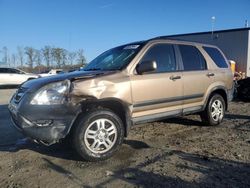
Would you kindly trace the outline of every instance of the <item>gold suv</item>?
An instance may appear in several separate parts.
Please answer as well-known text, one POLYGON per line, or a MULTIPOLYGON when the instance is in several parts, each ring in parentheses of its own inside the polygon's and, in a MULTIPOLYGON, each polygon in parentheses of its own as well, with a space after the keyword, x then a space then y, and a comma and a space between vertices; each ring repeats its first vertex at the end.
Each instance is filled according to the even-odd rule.
POLYGON ((219 125, 223 119, 228 106, 228 102, 232 98, 233 78, 228 62, 223 54, 217 47, 209 45, 183 41, 170 40, 162 36, 151 40, 132 43, 113 48, 100 55, 88 64, 83 71, 57 75, 28 81, 21 86, 11 100, 9 106, 13 122, 16 128, 35 141, 48 145, 55 143, 67 137, 71 138, 72 143, 77 152, 86 160, 92 161, 103 160, 113 155, 128 134, 131 126, 135 124, 154 121, 172 117, 195 113, 199 113, 204 124, 209 125, 219 125))

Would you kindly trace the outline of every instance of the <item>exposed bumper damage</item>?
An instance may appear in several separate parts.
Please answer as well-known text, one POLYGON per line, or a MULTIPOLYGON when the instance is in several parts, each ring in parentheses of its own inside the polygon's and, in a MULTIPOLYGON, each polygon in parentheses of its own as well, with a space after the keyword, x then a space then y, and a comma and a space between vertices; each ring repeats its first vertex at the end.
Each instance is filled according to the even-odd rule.
POLYGON ((13 124, 17 129, 25 135, 35 140, 43 143, 49 145, 59 141, 59 140, 63 138, 68 134, 73 123, 78 114, 79 109, 70 107, 68 105, 46 106, 41 107, 29 105, 26 109, 24 106, 15 103, 12 99, 9 105, 9 109, 11 116, 13 124))

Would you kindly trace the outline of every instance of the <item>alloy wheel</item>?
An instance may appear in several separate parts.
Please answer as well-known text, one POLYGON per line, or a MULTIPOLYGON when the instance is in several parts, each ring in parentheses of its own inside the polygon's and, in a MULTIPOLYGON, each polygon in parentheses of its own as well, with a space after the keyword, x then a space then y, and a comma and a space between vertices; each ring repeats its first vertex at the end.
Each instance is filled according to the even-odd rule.
POLYGON ((102 118, 103 119, 98 119, 92 122, 88 127, 84 135, 84 140, 87 147, 90 151, 96 154, 101 154, 106 152, 110 150, 114 145, 117 139, 117 129, 114 123, 108 119, 102 118))

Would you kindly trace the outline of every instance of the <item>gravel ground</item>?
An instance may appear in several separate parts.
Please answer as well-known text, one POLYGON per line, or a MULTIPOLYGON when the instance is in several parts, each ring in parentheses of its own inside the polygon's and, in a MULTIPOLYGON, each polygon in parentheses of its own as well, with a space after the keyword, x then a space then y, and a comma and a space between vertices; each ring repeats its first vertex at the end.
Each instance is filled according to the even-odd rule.
POLYGON ((236 102, 231 103, 225 119, 221 126, 211 127, 202 126, 199 116, 195 115, 178 118, 147 124, 140 125, 133 127, 128 137, 119 151, 110 159, 102 162, 92 163, 82 161, 73 150, 69 147, 62 144, 58 144, 48 147, 38 145, 25 138, 11 127, 7 106, 10 97, 16 90, 0 90, 0 187, 250 187, 250 103, 236 102))

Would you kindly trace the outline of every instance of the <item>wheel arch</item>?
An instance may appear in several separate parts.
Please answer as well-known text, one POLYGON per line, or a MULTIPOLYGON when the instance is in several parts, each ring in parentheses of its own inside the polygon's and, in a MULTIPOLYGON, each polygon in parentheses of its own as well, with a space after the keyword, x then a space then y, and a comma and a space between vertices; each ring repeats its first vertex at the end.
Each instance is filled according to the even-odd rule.
POLYGON ((227 93, 227 89, 225 87, 221 86, 217 86, 217 87, 212 88, 209 93, 209 94, 206 99, 205 104, 203 108, 204 109, 205 109, 209 101, 213 95, 218 94, 222 96, 225 102, 226 108, 225 110, 229 109, 228 108, 228 102, 227 93))
POLYGON ((69 132, 71 133, 79 119, 86 113, 91 110, 100 108, 105 108, 110 110, 119 116, 123 123, 124 129, 124 136, 127 137, 131 126, 132 124, 131 118, 131 114, 129 108, 129 104, 128 104, 124 102, 119 99, 115 98, 111 98, 99 99, 98 99, 95 98, 80 102, 80 107, 81 109, 70 128, 69 132))

